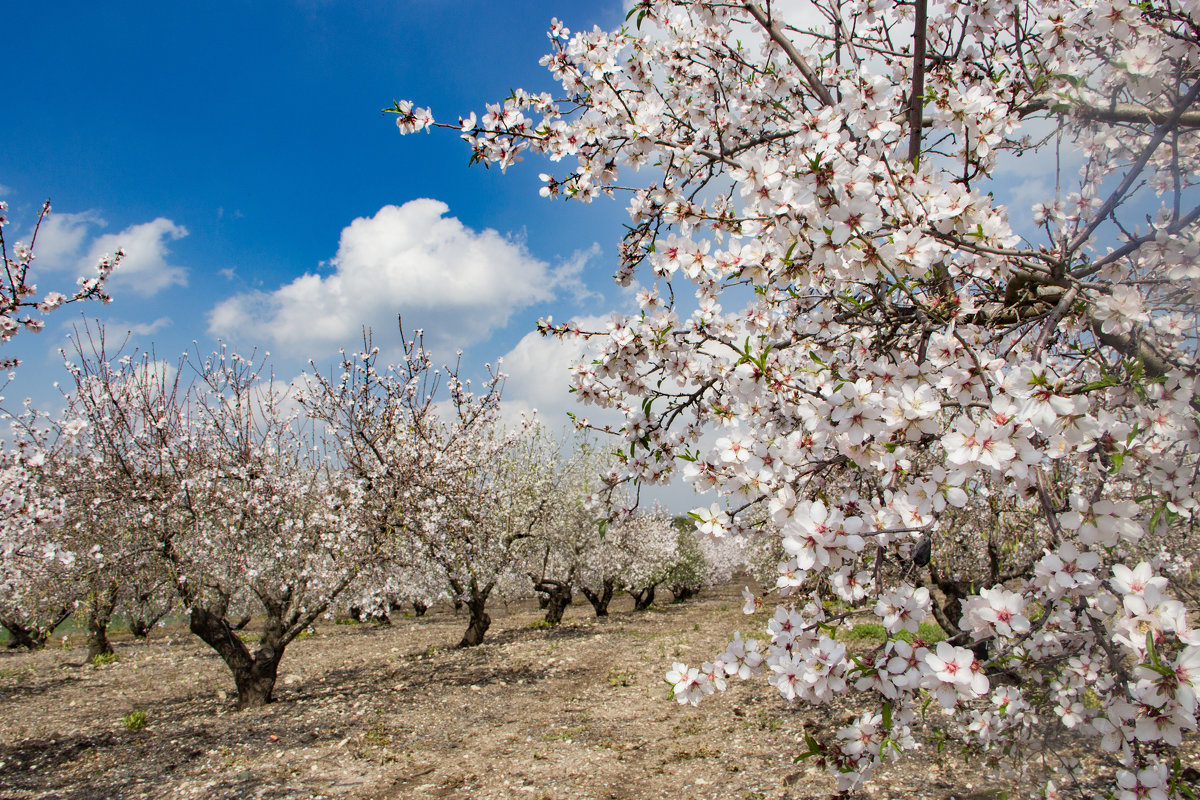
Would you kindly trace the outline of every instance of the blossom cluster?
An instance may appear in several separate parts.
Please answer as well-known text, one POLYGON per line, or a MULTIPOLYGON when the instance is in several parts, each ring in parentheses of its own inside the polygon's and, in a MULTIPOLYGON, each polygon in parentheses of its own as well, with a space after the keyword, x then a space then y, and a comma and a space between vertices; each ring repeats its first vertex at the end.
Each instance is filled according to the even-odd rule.
POLYGON ((918 0, 918 10, 866 0, 815 5, 816 15, 793 21, 755 3, 643 0, 621 30, 575 32, 555 23, 545 64, 563 95, 517 91, 485 115, 443 125, 465 136, 477 161, 505 166, 537 153, 562 171, 544 176, 543 195, 580 201, 622 193, 631 216, 614 277, 636 289, 637 307, 596 330, 544 321, 544 334, 587 340, 592 352, 574 371, 573 388, 580 401, 624 413, 621 476, 628 481, 665 482, 680 474, 721 501, 696 515, 705 533, 756 542, 774 538, 780 604, 755 655, 671 669, 675 698, 691 703, 724 686, 727 675, 758 670, 787 701, 823 702, 853 692, 878 705, 832 737, 808 743, 846 790, 858 785, 883 761, 918 746, 917 713, 932 700, 968 748, 1003 756, 1018 774, 1054 726, 1094 737, 1108 757, 1101 774, 1042 775, 1054 792, 1109 790, 1118 796, 1147 796, 1177 784, 1171 751, 1196 724, 1192 670, 1196 640, 1177 581, 1189 575, 1200 450, 1200 336, 1194 311, 1200 301, 1200 139, 1194 64, 1200 55, 1197 3, 1054 0, 1044 3, 918 0), (1053 165, 1052 187, 1028 206, 1005 206, 1003 175, 1030 163, 1053 165), (885 627, 885 647, 865 656, 836 638, 841 625, 866 617, 885 627), (950 637, 934 646, 907 638, 928 614, 950 637))

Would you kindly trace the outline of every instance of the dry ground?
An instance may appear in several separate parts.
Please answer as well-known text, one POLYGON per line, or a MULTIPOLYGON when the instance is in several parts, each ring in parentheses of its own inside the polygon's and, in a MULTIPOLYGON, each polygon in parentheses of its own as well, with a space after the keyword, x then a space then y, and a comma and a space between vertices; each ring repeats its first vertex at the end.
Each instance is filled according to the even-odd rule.
MULTIPOLYGON (((586 604, 572 606, 562 627, 550 630, 532 627, 541 616, 533 603, 507 609, 497 602, 487 644, 471 650, 454 650, 466 620, 447 610, 385 626, 324 624, 310 637, 292 643, 283 659, 276 702, 262 710, 232 711, 233 679, 217 655, 182 629, 161 632, 149 642, 117 641, 118 663, 82 667, 83 647, 0 655, 0 798, 343 798, 628 798, 803 798, 832 796, 834 783, 810 762, 792 763, 804 748, 799 732, 844 724, 849 708, 791 708, 752 681, 693 708, 667 701, 664 674, 676 658, 695 665, 720 651, 735 628, 751 636, 760 621, 742 617, 737 587, 727 587, 685 603, 633 614, 626 599, 615 602, 613 616, 597 622, 586 604), (145 710, 146 728, 126 731, 121 718, 134 709, 145 710)), ((1022 796, 979 763, 929 749, 924 756, 889 768, 863 796, 885 798, 981 798, 1022 796)))

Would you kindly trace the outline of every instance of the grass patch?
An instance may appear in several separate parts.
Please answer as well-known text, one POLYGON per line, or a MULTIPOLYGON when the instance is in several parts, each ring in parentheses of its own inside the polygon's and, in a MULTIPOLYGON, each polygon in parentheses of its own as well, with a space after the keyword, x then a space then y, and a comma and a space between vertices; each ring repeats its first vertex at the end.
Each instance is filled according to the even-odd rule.
POLYGON ((590 729, 589 725, 585 723, 581 725, 572 727, 566 727, 559 730, 546 733, 542 738, 543 742, 565 741, 572 741, 576 738, 590 729))
POLYGON ((391 743, 391 737, 384 722, 378 716, 375 720, 369 724, 364 735, 364 740, 367 744, 375 746, 384 746, 391 743))
POLYGON ((122 724, 125 729, 131 731, 145 729, 147 717, 144 709, 137 709, 128 713, 122 717, 122 724))
POLYGON ((539 619, 527 624, 525 628, 533 630, 547 629, 555 627, 544 619, 539 619))
POLYGON ((636 684, 636 680, 632 672, 615 667, 613 667, 608 673, 606 677, 610 686, 615 687, 627 687, 636 684))
POLYGON ((93 665, 98 667, 112 664, 119 661, 119 655, 115 652, 111 652, 107 653, 101 653, 94 656, 91 661, 93 665))

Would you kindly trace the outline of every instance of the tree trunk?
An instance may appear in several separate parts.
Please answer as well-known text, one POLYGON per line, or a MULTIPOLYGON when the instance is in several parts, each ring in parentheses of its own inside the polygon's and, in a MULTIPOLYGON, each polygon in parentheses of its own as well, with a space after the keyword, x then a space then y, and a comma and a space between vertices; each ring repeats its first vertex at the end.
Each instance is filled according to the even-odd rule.
POLYGON ((678 603, 685 602, 695 597, 700 591, 700 587, 690 586, 681 586, 670 587, 673 595, 673 602, 678 603))
POLYGON ((271 657, 260 656, 253 659, 247 667, 234 670, 234 678, 238 693, 238 709, 264 706, 272 701, 273 689, 276 681, 278 664, 282 655, 282 651, 272 651, 271 657))
POLYGON ((279 662, 283 654, 284 646, 276 641, 270 632, 281 627, 278 620, 267 619, 263 643, 253 656, 224 617, 210 612, 205 609, 193 607, 190 613, 190 630, 219 654, 232 672, 238 692, 238 709, 261 706, 271 702, 279 662))
POLYGON ((100 656, 105 656, 113 654, 113 649, 107 637, 108 619, 99 619, 89 614, 88 624, 88 647, 87 660, 90 662, 100 656))
POLYGON ((460 642, 458 647, 472 647, 481 644, 492 620, 485 610, 486 602, 491 586, 485 590, 477 591, 473 589, 466 604, 470 614, 469 625, 460 642))
POLYGON ((608 607, 611 601, 614 591, 614 579, 605 579, 602 583, 602 588, 599 594, 586 587, 581 587, 581 591, 585 596, 593 607, 597 618, 608 616, 608 607))
POLYGON ((429 607, 426 603, 418 600, 413 600, 412 605, 416 617, 422 617, 426 615, 429 607))
POLYGON ((0 626, 6 629, 10 635, 7 648, 12 649, 23 647, 31 651, 42 649, 51 633, 64 621, 70 616, 70 609, 61 609, 51 620, 49 625, 43 629, 35 626, 27 627, 16 620, 5 618, 0 618, 0 626))
POLYGON ((639 590, 629 590, 629 594, 634 598, 634 611, 646 611, 654 601, 656 586, 652 585, 639 590))
POLYGON ((12 649, 23 647, 31 651, 42 649, 49 633, 32 628, 28 628, 14 621, 5 620, 0 623, 9 633, 7 648, 12 649))
POLYGON ((572 589, 571 584, 549 579, 543 579, 534 582, 534 590, 545 594, 547 598, 545 622, 552 626, 560 624, 566 608, 572 601, 572 589))
POLYGON ((107 637, 107 631, 118 597, 118 585, 110 584, 103 592, 93 592, 87 615, 88 647, 87 661, 91 661, 100 656, 112 655, 114 651, 107 637))
POLYGON ((150 592, 134 590, 130 604, 128 629, 135 638, 143 639, 147 638, 149 631, 170 612, 172 606, 161 602, 155 603, 150 592))

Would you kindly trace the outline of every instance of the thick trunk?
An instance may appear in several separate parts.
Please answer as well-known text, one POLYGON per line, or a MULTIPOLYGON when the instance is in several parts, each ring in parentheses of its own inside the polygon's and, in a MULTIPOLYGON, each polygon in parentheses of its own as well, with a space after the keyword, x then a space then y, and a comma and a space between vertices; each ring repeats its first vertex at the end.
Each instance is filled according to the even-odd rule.
POLYGON ((37 650, 44 647, 48 634, 35 628, 28 628, 16 622, 10 621, 5 621, 1 624, 9 633, 8 648, 13 649, 24 647, 29 650, 37 650))
POLYGON ((88 624, 88 647, 87 660, 91 661, 101 656, 111 655, 114 651, 107 637, 108 619, 96 619, 89 615, 88 624))
POLYGON ((491 590, 482 592, 473 592, 466 603, 470 616, 469 625, 460 642, 458 647, 472 647, 481 644, 487 631, 490 626, 491 620, 485 609, 487 597, 491 590))
POLYGON ((262 644, 253 656, 225 618, 201 608, 192 608, 190 615, 190 630, 219 654, 232 672, 238 692, 238 709, 265 705, 271 701, 279 662, 285 648, 271 632, 279 628, 278 621, 268 619, 262 644))
POLYGON ((652 585, 639 590, 629 590, 629 594, 634 598, 634 611, 644 611, 648 609, 654 601, 656 586, 652 585))
POLYGON ((426 603, 419 601, 413 601, 412 606, 416 617, 423 617, 427 612, 429 607, 426 603))
POLYGON ((87 660, 91 661, 100 656, 111 655, 114 651, 107 637, 107 632, 118 597, 118 585, 109 585, 104 591, 94 593, 89 604, 87 616, 88 646, 87 660))
POLYGON ((70 614, 70 609, 64 609, 57 613, 50 621, 47 627, 26 626, 16 620, 5 618, 0 618, 0 626, 6 629, 10 634, 7 646, 10 649, 24 647, 29 650, 38 650, 44 647, 49 636, 70 614))
POLYGON ((152 604, 151 596, 147 594, 136 594, 134 598, 128 624, 130 633, 136 638, 142 639, 147 638, 149 632, 170 610, 170 606, 164 605, 152 604))
POLYGON ((582 592, 593 607, 597 617, 608 617, 608 607, 611 601, 614 591, 614 581, 610 579, 603 580, 601 591, 597 593, 586 587, 581 587, 582 592))
POLYGON ((700 587, 679 585, 670 587, 673 595, 673 602, 679 603, 684 602, 693 598, 699 593, 700 587))
POLYGON ((278 651, 270 658, 260 656, 253 659, 249 666, 234 670, 234 678, 238 693, 238 709, 263 706, 272 701, 273 690, 276 680, 278 666, 282 652, 278 651))
POLYGON ((572 589, 571 584, 549 579, 543 579, 534 583, 535 591, 545 594, 547 598, 545 622, 551 626, 560 624, 566 608, 572 601, 572 589))

